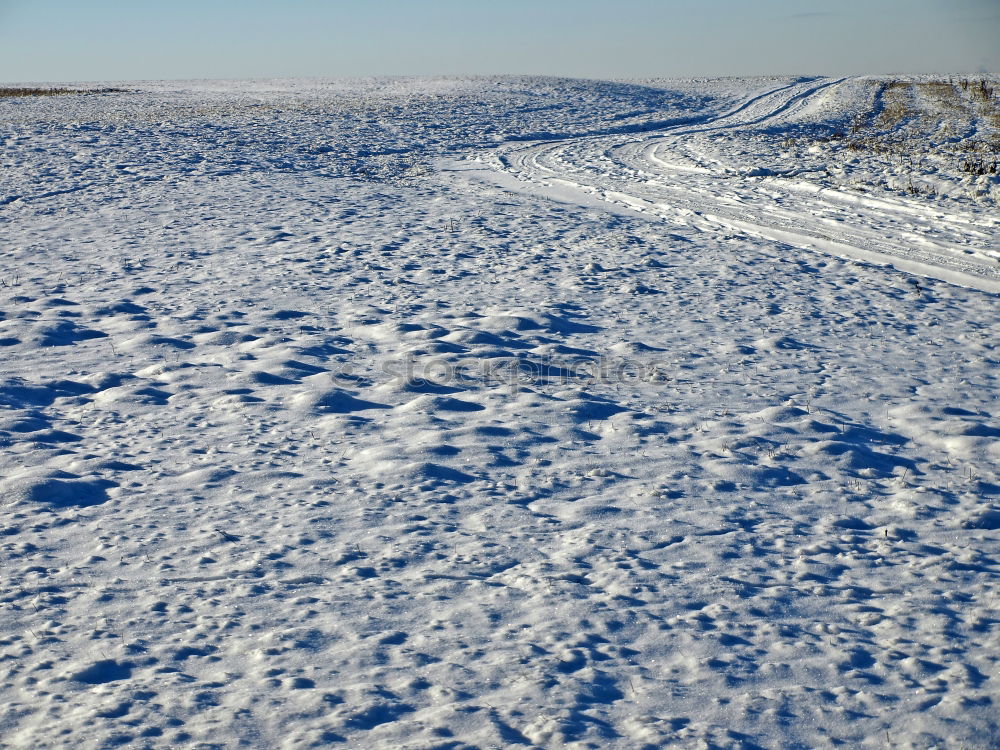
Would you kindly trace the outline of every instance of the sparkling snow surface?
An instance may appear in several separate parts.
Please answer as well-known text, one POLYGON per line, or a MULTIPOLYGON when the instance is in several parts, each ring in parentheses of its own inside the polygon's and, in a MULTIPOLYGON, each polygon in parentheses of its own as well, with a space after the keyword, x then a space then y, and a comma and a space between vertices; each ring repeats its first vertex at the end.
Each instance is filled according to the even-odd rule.
POLYGON ((966 109, 922 107, 937 129, 918 139, 913 118, 881 124, 929 149, 919 163, 845 144, 889 89, 870 79, 743 79, 625 83, 524 78, 115 84, 126 92, 0 100, 0 745, 25 748, 275 748, 722 747, 994 747, 1000 744, 1000 432, 998 355, 1000 224, 996 178, 970 178, 941 154, 953 145, 996 136, 995 121, 966 109))

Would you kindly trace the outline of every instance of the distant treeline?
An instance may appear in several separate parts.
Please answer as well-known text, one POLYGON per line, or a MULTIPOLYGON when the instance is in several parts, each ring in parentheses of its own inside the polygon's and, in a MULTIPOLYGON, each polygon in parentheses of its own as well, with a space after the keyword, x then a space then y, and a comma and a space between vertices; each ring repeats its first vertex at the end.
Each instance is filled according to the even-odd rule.
POLYGON ((59 95, 68 94, 90 94, 124 92, 124 89, 114 88, 104 88, 82 89, 60 88, 56 87, 50 88, 26 87, 0 87, 0 98, 59 95))

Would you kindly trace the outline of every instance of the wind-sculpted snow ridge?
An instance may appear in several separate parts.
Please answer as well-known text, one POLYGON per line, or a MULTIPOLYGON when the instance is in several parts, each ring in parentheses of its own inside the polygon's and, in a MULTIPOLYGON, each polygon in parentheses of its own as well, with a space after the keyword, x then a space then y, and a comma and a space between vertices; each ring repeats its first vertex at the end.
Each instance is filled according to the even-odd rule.
MULTIPOLYGON (((856 171, 876 175, 879 138, 904 126, 881 119, 888 88, 873 79, 769 79, 620 83, 524 78, 110 84, 127 92, 0 102, 5 197, 0 208, 0 745, 19 748, 342 747, 382 748, 989 747, 998 745, 1000 450, 996 295, 987 292, 996 218, 986 195, 907 193, 870 180, 864 193, 810 167, 840 140, 858 138, 856 171), (920 276, 852 257, 861 252, 919 265, 920 276), (546 144, 516 140, 533 132, 553 135, 546 144), (898 255, 901 236, 922 254, 898 255)), ((985 118, 967 138, 990 137, 985 118)))

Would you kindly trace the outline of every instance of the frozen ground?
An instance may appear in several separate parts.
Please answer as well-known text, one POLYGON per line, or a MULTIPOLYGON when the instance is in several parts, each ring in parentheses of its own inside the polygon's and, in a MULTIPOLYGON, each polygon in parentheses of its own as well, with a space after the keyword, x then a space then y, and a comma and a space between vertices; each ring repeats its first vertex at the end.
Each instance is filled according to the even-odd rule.
POLYGON ((0 526, 0 744, 26 748, 323 747, 462 748, 529 747, 997 747, 1000 649, 1000 428, 997 343, 1000 282, 995 100, 928 80, 745 79, 627 83, 502 78, 116 84, 128 92, 0 100, 0 526))

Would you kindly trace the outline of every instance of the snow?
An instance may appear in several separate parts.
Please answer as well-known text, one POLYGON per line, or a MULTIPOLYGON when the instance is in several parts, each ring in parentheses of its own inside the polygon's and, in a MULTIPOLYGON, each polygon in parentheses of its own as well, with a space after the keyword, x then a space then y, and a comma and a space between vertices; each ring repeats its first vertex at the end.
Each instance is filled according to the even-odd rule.
POLYGON ((877 79, 778 78, 611 82, 534 78, 402 79, 111 83, 128 91, 0 100, 3 180, 0 184, 0 560, 0 735, 8 747, 664 747, 983 747, 996 745, 1000 496, 997 333, 1000 254, 996 180, 964 175, 941 132, 964 133, 958 145, 988 142, 997 127, 980 105, 942 109, 917 86, 907 121, 848 129, 893 91, 877 79), (918 164, 895 157, 907 137, 929 150, 918 164), (916 178, 941 186, 933 193, 900 187, 916 178))

